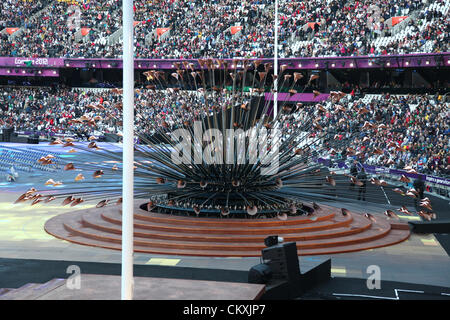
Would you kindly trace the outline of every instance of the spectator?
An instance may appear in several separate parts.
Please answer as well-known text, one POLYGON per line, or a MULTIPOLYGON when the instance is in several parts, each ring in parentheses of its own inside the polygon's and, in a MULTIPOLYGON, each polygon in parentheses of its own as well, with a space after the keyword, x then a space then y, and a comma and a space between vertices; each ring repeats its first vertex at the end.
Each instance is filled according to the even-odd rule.
MULTIPOLYGON (((424 197, 425 186, 424 182, 421 177, 420 175, 414 182, 413 185, 414 189, 418 192, 418 196, 419 200, 423 199, 424 197)), ((415 206, 417 209, 417 205, 418 203, 417 198, 414 198, 415 202, 415 206)))
POLYGON ((366 201, 365 195, 366 193, 366 184, 368 179, 367 178, 364 167, 361 167, 361 169, 357 176, 357 179, 363 184, 359 186, 358 191, 358 200, 361 200, 366 201))
MULTIPOLYGON (((354 177, 356 178, 358 173, 358 170, 356 164, 358 163, 355 161, 353 161, 353 163, 350 169, 350 174, 354 177)), ((352 190, 353 192, 355 184, 352 181, 350 184, 350 190, 352 190)))

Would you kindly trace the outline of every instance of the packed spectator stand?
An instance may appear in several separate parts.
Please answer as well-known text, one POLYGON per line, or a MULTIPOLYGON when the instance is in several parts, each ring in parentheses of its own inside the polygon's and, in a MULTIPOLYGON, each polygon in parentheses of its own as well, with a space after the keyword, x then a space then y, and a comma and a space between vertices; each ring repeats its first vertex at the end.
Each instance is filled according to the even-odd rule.
MULTIPOLYGON (((349 144, 356 152, 356 157, 360 162, 379 166, 402 169, 406 167, 411 167, 421 173, 435 175, 450 176, 450 115, 449 102, 445 102, 447 97, 440 95, 431 96, 405 95, 395 96, 388 94, 369 97, 351 98, 337 105, 329 102, 324 106, 327 111, 323 112, 316 111, 319 122, 328 132, 326 143, 333 147, 333 141, 344 139, 354 132, 358 132, 358 137, 349 144), (379 149, 383 152, 373 152, 379 149)), ((352 154, 346 150, 340 150, 332 158, 336 160, 344 160, 352 154)))
MULTIPOLYGON (((423 0, 371 0, 363 1, 313 0, 300 2, 280 1, 279 8, 280 27, 279 32, 280 57, 350 56, 398 54, 425 52, 448 52, 450 2, 446 0, 429 1, 423 0)), ((188 58, 211 57, 221 58, 240 57, 273 57, 274 33, 273 29, 274 13, 273 1, 263 0, 232 1, 228 0, 204 1, 149 1, 139 0, 135 2, 135 57, 140 58, 188 58)), ((104 0, 76 1, 68 0, 2 1, 2 12, 0 16, 0 30, 1 37, 0 56, 82 57, 87 58, 121 58, 121 0, 104 0), (10 34, 6 32, 14 27, 19 29, 10 34)))
MULTIPOLYGON (((450 1, 446 0, 360 0, 329 0, 289 1, 279 0, 279 57, 374 56, 415 53, 448 52, 450 1)), ((274 1, 265 0, 163 1, 135 0, 134 4, 135 30, 135 58, 188 58, 273 57, 274 47, 274 1)), ((122 2, 118 0, 22 0, 16 1, 6 0, 1 2, 0 23, 0 56, 5 57, 121 58, 121 12, 122 2)), ((391 129, 389 138, 376 132, 369 142, 364 138, 368 133, 362 130, 360 139, 354 141, 354 148, 369 150, 386 147, 387 141, 395 141, 404 151, 388 152, 361 161, 386 166, 412 165, 420 172, 441 175, 449 175, 449 110, 446 96, 407 95, 402 97, 387 94, 379 95, 374 99, 358 94, 348 96, 341 103, 347 111, 331 112, 334 105, 329 101, 324 104, 328 112, 317 114, 323 127, 329 129, 329 138, 363 127, 366 121, 385 125, 391 129), (369 112, 359 117, 354 117, 355 108, 367 108, 369 112), (338 121, 342 116, 349 121, 340 127, 338 121)), ((0 90, 0 127, 14 126, 16 131, 48 138, 55 135, 71 135, 83 140, 94 134, 120 133, 120 124, 116 121, 120 112, 114 105, 120 102, 121 96, 108 89, 102 90, 76 89, 62 86, 52 87, 24 87, 2 86, 0 90), (96 124, 90 126, 72 121, 84 115, 92 119, 97 116, 96 124), (92 109, 102 101, 105 109, 92 109)), ((201 97, 194 92, 182 98, 172 91, 153 91, 142 88, 135 94, 138 105, 153 123, 137 117, 136 124, 142 132, 151 134, 162 121, 172 126, 175 118, 190 120, 203 102, 201 97), (187 104, 192 107, 189 111, 181 107, 187 104)), ((334 156, 345 159, 346 153, 334 156)))
MULTIPOLYGON (((324 104, 325 112, 319 111, 316 104, 307 106, 300 112, 285 117, 285 122, 295 127, 295 117, 314 112, 317 120, 328 134, 323 143, 329 143, 331 148, 335 139, 345 139, 353 132, 358 131, 359 138, 353 141, 352 147, 361 152, 359 161, 389 167, 398 167, 411 166, 419 172, 437 175, 450 175, 450 111, 446 96, 424 96, 415 95, 393 96, 388 94, 365 97, 356 97, 349 94, 337 106, 328 99, 324 104), (386 131, 367 131, 366 123, 385 126, 386 131), (384 153, 367 158, 363 156, 376 149, 382 149, 384 153), (388 147, 392 141, 403 150, 388 147), (360 114, 360 109, 367 109, 368 113, 360 114)), ((115 107, 121 100, 121 95, 110 89, 39 88, 29 88, 5 87, 0 98, 0 123, 1 127, 14 126, 16 131, 37 134, 48 139, 55 135, 72 136, 85 141, 92 135, 102 135, 106 133, 120 133, 120 108, 115 107), (88 119, 96 119, 94 123, 86 126, 86 122, 73 121, 84 116, 88 119)), ((137 129, 140 133, 153 134, 157 126, 161 126, 163 121, 171 127, 182 120, 191 121, 195 115, 204 115, 203 106, 203 97, 195 92, 182 92, 171 90, 150 90, 145 88, 136 90, 136 102, 141 114, 149 118, 136 117, 135 122, 137 129)), ((348 156, 345 151, 334 155, 335 159, 344 159, 348 156)))

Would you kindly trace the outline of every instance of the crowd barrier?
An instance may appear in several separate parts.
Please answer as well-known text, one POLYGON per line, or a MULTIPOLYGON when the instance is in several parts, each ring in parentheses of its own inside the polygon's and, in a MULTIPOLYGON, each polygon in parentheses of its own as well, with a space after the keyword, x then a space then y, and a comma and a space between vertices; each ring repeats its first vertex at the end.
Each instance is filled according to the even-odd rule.
MULTIPOLYGON (((366 164, 362 164, 362 165, 367 173, 379 176, 389 180, 395 181, 399 181, 399 178, 403 175, 409 178, 413 181, 419 178, 423 180, 426 186, 427 191, 450 199, 450 178, 446 177, 441 177, 419 173, 409 173, 404 170, 366 164)), ((337 167, 341 169, 349 169, 349 166, 343 161, 333 161, 329 159, 318 159, 318 162, 323 164, 329 167, 337 167)))

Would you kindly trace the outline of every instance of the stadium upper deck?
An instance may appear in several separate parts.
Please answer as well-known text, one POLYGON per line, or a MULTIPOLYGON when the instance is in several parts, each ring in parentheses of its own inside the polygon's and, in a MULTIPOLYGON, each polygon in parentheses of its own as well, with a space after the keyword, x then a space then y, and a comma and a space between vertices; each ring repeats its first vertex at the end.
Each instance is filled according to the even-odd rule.
MULTIPOLYGON (((280 1, 279 11, 280 27, 279 31, 280 57, 354 56, 417 53, 448 52, 450 0, 426 0, 365 0, 361 1, 314 0, 300 2, 280 1)), ((273 57, 273 35, 274 13, 273 1, 263 0, 234 1, 228 0, 202 1, 152 1, 136 0, 135 5, 135 58, 190 58, 211 57, 220 58, 243 57, 273 57)), ((79 1, 57 0, 22 0, 18 1, 6 0, 1 2, 0 25, 0 56, 27 57, 52 57, 121 58, 121 0, 89 0, 79 1)))

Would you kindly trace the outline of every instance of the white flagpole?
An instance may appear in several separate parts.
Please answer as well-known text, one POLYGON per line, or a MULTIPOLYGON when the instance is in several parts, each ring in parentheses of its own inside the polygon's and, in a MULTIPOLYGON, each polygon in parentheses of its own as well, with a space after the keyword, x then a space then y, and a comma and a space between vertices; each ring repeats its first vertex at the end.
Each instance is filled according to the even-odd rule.
MULTIPOLYGON (((274 75, 278 77, 278 0, 275 0, 275 29, 274 36, 275 40, 274 47, 274 75)), ((277 116, 278 110, 278 79, 274 79, 274 87, 275 91, 274 96, 274 118, 278 117, 277 116)))
POLYGON ((134 31, 133 22, 133 0, 123 0, 123 99, 123 177, 122 196, 123 200, 122 207, 122 266, 121 289, 121 300, 133 300, 133 295, 133 217, 134 195, 134 110, 134 78, 133 35, 134 31))

